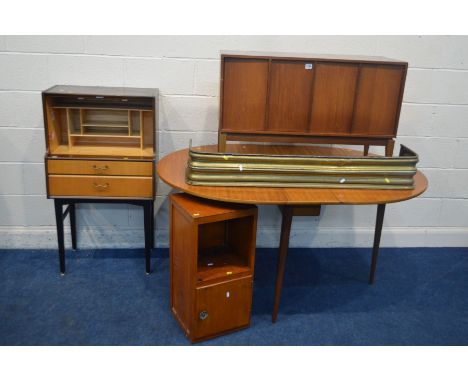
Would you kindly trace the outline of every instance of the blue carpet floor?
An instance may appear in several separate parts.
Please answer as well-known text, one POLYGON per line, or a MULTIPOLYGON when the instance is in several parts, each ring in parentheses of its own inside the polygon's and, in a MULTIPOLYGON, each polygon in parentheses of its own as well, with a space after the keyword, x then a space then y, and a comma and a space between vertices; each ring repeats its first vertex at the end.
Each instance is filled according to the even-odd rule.
MULTIPOLYGON (((200 345, 468 345, 468 248, 411 248, 407 249, 381 249, 375 286, 367 285, 370 256, 370 249, 290 249, 278 322, 272 325, 271 319, 277 251, 273 249, 257 249, 251 328, 205 342, 200 345)), ((57 251, 35 250, 0 250, 0 345, 185 345, 189 344, 170 312, 168 283, 169 271, 168 250, 153 250, 153 274, 145 276, 142 250, 93 250, 67 251, 67 276, 59 276, 57 251)))

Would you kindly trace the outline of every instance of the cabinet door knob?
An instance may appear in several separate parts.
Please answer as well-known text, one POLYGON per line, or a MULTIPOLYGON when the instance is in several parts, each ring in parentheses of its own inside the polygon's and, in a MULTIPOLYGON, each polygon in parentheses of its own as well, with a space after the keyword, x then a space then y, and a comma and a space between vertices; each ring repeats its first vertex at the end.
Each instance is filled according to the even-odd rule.
POLYGON ((93 183, 94 188, 100 191, 103 191, 109 188, 109 183, 101 184, 93 183))
POLYGON ((208 312, 206 311, 202 311, 199 313, 199 317, 201 320, 205 320, 208 316, 208 312))
POLYGON ((93 165, 93 169, 96 171, 104 171, 108 169, 108 166, 106 165, 103 166, 93 165))

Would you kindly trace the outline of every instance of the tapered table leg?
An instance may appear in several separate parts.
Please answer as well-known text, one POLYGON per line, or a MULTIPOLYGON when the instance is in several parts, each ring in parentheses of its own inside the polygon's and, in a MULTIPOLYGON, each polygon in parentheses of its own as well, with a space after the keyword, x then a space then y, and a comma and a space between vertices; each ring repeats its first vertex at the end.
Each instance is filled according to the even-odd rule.
POLYGON ((277 319, 281 295, 281 292, 285 269, 286 260, 289 244, 290 232, 292 223, 293 213, 292 208, 288 206, 285 206, 282 211, 282 220, 280 242, 278 258, 277 273, 275 287, 274 306, 272 316, 272 322, 275 323, 277 319))
POLYGON ((59 258, 60 268, 60 272, 63 276, 65 273, 65 253, 64 240, 63 217, 63 211, 62 204, 59 200, 55 199, 54 200, 55 214, 56 220, 57 238, 58 242, 59 258))
POLYGON ((373 248, 371 266, 370 274, 369 279, 369 285, 374 283, 375 274, 379 252, 380 242, 383 223, 385 210, 385 204, 379 204, 377 208, 377 213, 375 231, 373 248))
POLYGON ((154 222, 154 202, 152 201, 150 201, 150 222, 151 230, 150 228, 151 238, 151 249, 153 249, 155 245, 155 241, 154 222))
POLYGON ((146 274, 151 274, 151 245, 152 237, 151 232, 152 228, 151 219, 152 221, 151 213, 151 209, 152 211, 151 205, 152 201, 143 204, 144 212, 144 221, 145 243, 145 256, 146 270, 146 274))
POLYGON ((70 221, 71 235, 72 245, 72 249, 75 250, 77 249, 76 230, 76 218, 75 203, 71 203, 73 204, 70 204, 70 221))
POLYGON ((364 145, 364 156, 368 156, 369 150, 369 145, 364 145))
POLYGON ((391 157, 392 155, 393 157, 393 153, 395 141, 393 139, 389 139, 391 140, 388 140, 386 145, 385 148, 385 156, 391 157))

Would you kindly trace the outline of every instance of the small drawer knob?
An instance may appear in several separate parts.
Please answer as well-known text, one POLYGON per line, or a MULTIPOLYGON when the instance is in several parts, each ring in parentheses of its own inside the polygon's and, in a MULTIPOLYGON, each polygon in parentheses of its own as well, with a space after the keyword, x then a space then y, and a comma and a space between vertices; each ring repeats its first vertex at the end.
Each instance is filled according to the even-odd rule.
POLYGON ((108 166, 106 165, 101 166, 95 165, 93 165, 93 169, 96 171, 104 171, 108 170, 108 166))
POLYGON ((109 183, 102 184, 94 183, 93 183, 94 188, 99 191, 103 191, 109 188, 109 183))
POLYGON ((208 312, 206 311, 202 311, 199 313, 199 317, 201 320, 205 320, 208 316, 208 312))

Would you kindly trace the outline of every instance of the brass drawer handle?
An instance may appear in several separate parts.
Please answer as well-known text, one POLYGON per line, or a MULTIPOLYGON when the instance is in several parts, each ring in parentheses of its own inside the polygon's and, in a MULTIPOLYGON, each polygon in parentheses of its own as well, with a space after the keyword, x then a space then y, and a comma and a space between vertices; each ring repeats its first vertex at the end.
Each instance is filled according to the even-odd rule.
POLYGON ((205 320, 208 316, 208 312, 207 311, 203 311, 199 313, 199 317, 201 320, 205 320))
POLYGON ((94 188, 100 191, 103 191, 109 188, 109 183, 101 184, 93 183, 94 188))
POLYGON ((93 165, 93 169, 96 171, 104 171, 108 170, 108 166, 106 165, 103 166, 93 165))

